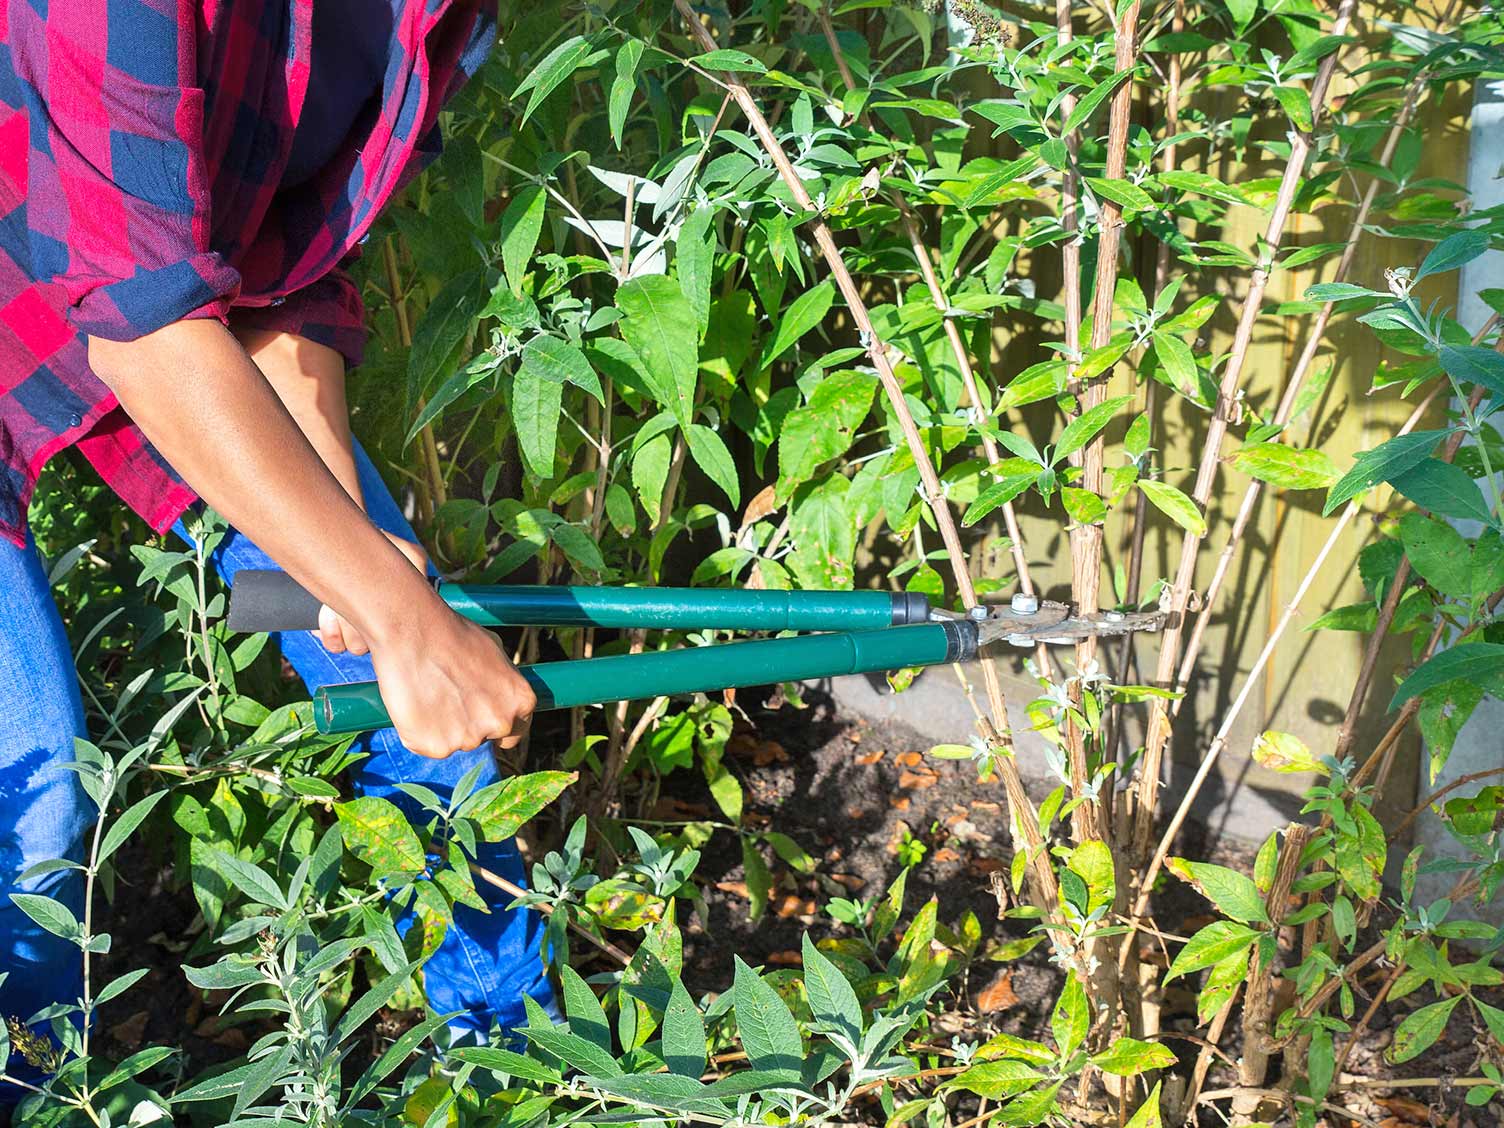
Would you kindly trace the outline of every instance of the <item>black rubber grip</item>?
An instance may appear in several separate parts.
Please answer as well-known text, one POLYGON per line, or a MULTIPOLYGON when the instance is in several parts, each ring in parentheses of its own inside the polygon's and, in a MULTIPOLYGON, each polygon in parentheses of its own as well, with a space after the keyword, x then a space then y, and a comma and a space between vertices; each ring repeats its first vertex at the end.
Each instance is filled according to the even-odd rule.
POLYGON ((318 629, 321 602, 284 572, 273 570, 241 570, 236 574, 232 588, 227 625, 233 631, 251 633, 318 629))
POLYGON ((980 629, 976 622, 965 619, 943 620, 941 624, 945 630, 948 645, 946 662, 970 662, 978 656, 980 641, 980 629))
POLYGON ((892 593, 893 607, 892 625, 897 626, 910 625, 929 621, 931 608, 928 598, 921 593, 915 592, 892 593))

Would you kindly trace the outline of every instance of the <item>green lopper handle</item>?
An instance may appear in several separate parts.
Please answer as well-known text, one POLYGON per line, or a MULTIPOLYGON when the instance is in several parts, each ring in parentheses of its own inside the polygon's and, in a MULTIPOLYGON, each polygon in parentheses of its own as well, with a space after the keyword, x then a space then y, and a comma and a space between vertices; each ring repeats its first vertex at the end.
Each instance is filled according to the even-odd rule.
MULTIPOLYGON (((487 586, 443 583, 437 588, 442 598, 460 614, 484 626, 589 626, 620 629, 851 631, 927 622, 931 611, 927 599, 918 593, 891 593, 879 591, 765 590, 690 588, 510 585, 487 586)), ((272 570, 243 570, 237 574, 232 591, 228 626, 235 631, 317 630, 320 601, 283 572, 272 570)))
MULTIPOLYGON (((529 665, 518 670, 538 694, 538 710, 559 709, 609 702, 701 692, 784 681, 822 678, 966 660, 975 655, 978 636, 977 624, 963 619, 852 633, 833 633, 529 665)), ((314 714, 318 731, 325 734, 361 732, 387 727, 391 724, 375 682, 326 686, 316 692, 314 714)))

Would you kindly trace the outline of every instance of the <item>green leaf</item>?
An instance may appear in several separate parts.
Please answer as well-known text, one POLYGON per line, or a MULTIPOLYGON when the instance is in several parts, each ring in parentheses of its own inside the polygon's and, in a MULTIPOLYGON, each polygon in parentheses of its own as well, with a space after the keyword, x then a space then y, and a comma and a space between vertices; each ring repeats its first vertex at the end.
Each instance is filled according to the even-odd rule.
POLYGON ((1153 336, 1153 349, 1156 357, 1173 385, 1185 395, 1193 396, 1198 393, 1199 373, 1192 349, 1179 337, 1169 332, 1156 332, 1153 336))
POLYGON ((1233 998, 1247 977, 1251 949, 1245 949, 1229 956, 1213 965, 1197 997, 1197 1019, 1203 1024, 1210 1022, 1217 1012, 1233 998))
POLYGON ((1443 240, 1428 254, 1415 276, 1415 282, 1434 274, 1455 270, 1477 258, 1488 250, 1490 240, 1487 234, 1480 230, 1467 230, 1455 234, 1443 240))
POLYGON ((608 118, 611 135, 618 149, 622 147, 624 126, 632 97, 636 89, 636 71, 644 50, 644 43, 637 39, 628 39, 618 51, 615 61, 614 73, 608 97, 608 118))
POLYGON ((1116 882, 1115 865, 1110 847, 1099 839, 1090 839, 1073 849, 1067 863, 1068 870, 1082 879, 1088 890, 1087 907, 1088 913, 1112 902, 1115 896, 1116 882))
POLYGON ((611 1053, 613 1045, 609 1024, 601 1004, 590 987, 573 968, 565 964, 560 969, 564 1008, 570 1030, 607 1053, 611 1053))
POLYGON ((625 315, 620 327, 623 336, 641 360, 643 373, 651 383, 659 404, 671 411, 682 427, 687 428, 693 416, 697 376, 697 318, 678 282, 663 275, 651 275, 629 281, 618 289, 615 302, 625 315))
POLYGON ((779 495, 788 496, 799 485, 811 478, 822 463, 841 456, 850 448, 859 427, 869 414, 878 382, 872 375, 853 370, 842 370, 826 376, 816 385, 807 404, 788 413, 779 430, 779 495))
POLYGON ((762 62, 742 51, 731 49, 716 49, 694 57, 689 61, 707 70, 739 72, 767 73, 767 67, 762 62))
POLYGON ((833 303, 834 287, 827 281, 805 291, 793 300, 779 318, 772 338, 766 345, 758 362, 758 370, 764 370, 793 346, 808 332, 821 323, 833 303))
POLYGON ((1373 901, 1381 892, 1380 882, 1387 857, 1387 841, 1383 829, 1364 804, 1353 802, 1348 809, 1355 829, 1354 833, 1337 834, 1334 867, 1352 891, 1364 901, 1373 901))
POLYGON ((740 487, 735 463, 719 434, 703 424, 693 423, 685 433, 690 453, 695 462, 726 495, 734 506, 740 506, 740 487))
POLYGON ((1091 1062, 1104 1072, 1117 1076, 1131 1077, 1151 1070, 1168 1068, 1176 1063, 1176 1056, 1169 1048, 1159 1043, 1138 1040, 1130 1037, 1120 1037, 1108 1049, 1091 1057, 1091 1062))
POLYGON ((772 877, 755 840, 745 835, 741 840, 741 850, 745 882, 749 897, 748 920, 754 922, 760 919, 766 909, 772 884, 772 877))
POLYGON ((417 874, 425 868, 425 855, 416 833, 402 811, 389 801, 376 796, 366 796, 335 805, 335 812, 341 824, 345 846, 360 860, 371 866, 374 876, 379 878, 397 874, 417 874))
POLYGON ((843 1034, 854 1045, 860 1045, 863 1022, 861 1005, 852 986, 836 965, 817 949, 806 932, 802 938, 804 981, 811 1011, 817 1023, 826 1030, 843 1034))
POLYGON ((1153 211, 1158 205, 1150 195, 1137 185, 1125 180, 1112 180, 1095 177, 1086 177, 1086 183, 1094 194, 1117 205, 1124 211, 1153 211))
POLYGON ((1132 77, 1133 71, 1129 69, 1115 74, 1099 83, 1079 99, 1062 127, 1061 134, 1070 134, 1084 125, 1096 108, 1120 86, 1132 77))
POLYGON ((1071 454, 1087 445, 1111 420, 1116 413, 1134 397, 1122 396, 1108 400, 1089 409, 1070 421, 1062 432, 1056 446, 1053 457, 1054 464, 1058 465, 1071 454))
POLYGON ((1261 934, 1256 930, 1234 921, 1218 920, 1204 927, 1195 933, 1176 955, 1164 977, 1165 984, 1179 977, 1221 962, 1238 953, 1249 949, 1261 934))
POLYGON ((46 931, 67 941, 77 941, 82 935, 82 927, 70 909, 60 902, 43 895, 16 892, 9 895, 12 904, 23 911, 29 918, 46 931))
POLYGON ((1353 466, 1331 489, 1323 509, 1323 516, 1328 515, 1358 494, 1382 482, 1389 481, 1411 469, 1427 458, 1438 443, 1448 433, 1441 431, 1425 431, 1396 436, 1372 450, 1359 453, 1353 466))
POLYGON ((711 289, 715 244, 713 228, 714 210, 710 205, 704 205, 694 209, 684 221, 676 238, 675 269, 682 290, 688 303, 694 311, 700 336, 704 335, 710 320, 711 306, 711 289))
POLYGON ((1443 594, 1464 599, 1471 594, 1471 550, 1466 540, 1451 526, 1419 513, 1408 513, 1399 522, 1400 537, 1411 565, 1415 572, 1443 594))
POLYGON ((1226 184, 1209 174, 1185 170, 1173 170, 1158 174, 1157 178, 1161 183, 1170 187, 1192 192, 1234 204, 1251 204, 1252 202, 1239 188, 1226 184))
POLYGON ((1178 489, 1165 483, 1141 478, 1136 484, 1151 503, 1183 529, 1195 536, 1205 537, 1207 530, 1204 518, 1193 500, 1178 489))
POLYGON ((1246 444, 1232 458, 1233 466, 1257 479, 1285 489, 1308 489, 1329 487, 1338 477, 1335 466, 1324 452, 1312 449, 1301 450, 1276 442, 1246 444))
POLYGON ((1228 9, 1233 19, 1236 30, 1240 35, 1246 29, 1256 15, 1258 10, 1259 0, 1226 0, 1228 9))
POLYGON ((502 214, 498 232, 504 273, 513 294, 521 294, 522 282, 541 233, 545 212, 546 193, 543 185, 529 184, 519 189, 502 214))
POLYGON ((535 366, 540 377, 555 383, 571 383, 587 391, 599 402, 604 404, 604 394, 599 380, 581 349, 559 338, 541 334, 529 341, 522 354, 522 366, 535 366))
POLYGON ((1388 297, 1388 295, 1368 288, 1344 282, 1316 283, 1305 290, 1304 298, 1309 301, 1332 302, 1363 297, 1388 297))
POLYGON ((519 829, 557 799, 578 777, 577 772, 545 771, 511 777, 488 786, 475 793, 460 809, 461 814, 478 822, 485 842, 501 842, 514 836, 519 829))
POLYGON ((682 983, 676 977, 664 1014, 662 1036, 662 1056, 672 1074, 698 1079, 705 1070, 707 1039, 704 1021, 682 983))
POLYGON ((1497 697, 1504 688, 1504 644, 1488 643, 1463 643, 1434 655, 1401 683, 1389 706, 1392 712, 1411 698, 1421 694, 1434 687, 1457 678, 1465 678, 1497 697))
POLYGON ((1392 1045, 1388 1055, 1391 1062, 1398 1064, 1413 1059, 1436 1042, 1445 1028, 1453 1011, 1462 999, 1462 995, 1456 995, 1422 1007, 1407 1016, 1396 1028, 1392 1045))
POLYGON ((512 421, 519 448, 530 473, 541 480, 553 477, 558 430, 562 411, 562 384, 546 377, 536 365, 523 364, 515 373, 512 390, 512 421))
POLYGON ((1304 88, 1294 86, 1279 86, 1274 89, 1274 94, 1295 128, 1303 133, 1310 133, 1314 126, 1314 117, 1309 95, 1304 88))
POLYGON ((1030 487, 1039 477, 1041 470, 1038 464, 1025 459, 1005 459, 992 469, 998 476, 998 480, 980 492, 963 517, 963 526, 973 525, 995 509, 1011 501, 1030 487))
POLYGON ((623 1076, 623 1071, 611 1054, 576 1034, 551 1026, 543 1027, 530 1025, 519 1030, 533 1045, 560 1059, 569 1067, 594 1077, 613 1078, 623 1076))
POLYGON ((1238 872, 1222 866, 1179 858, 1169 858, 1167 868, 1195 888, 1227 916, 1244 923, 1268 923, 1264 899, 1253 880, 1238 872))
POLYGON ((995 1100, 1012 1097, 1031 1089, 1039 1082, 1047 1079, 1046 1075, 1021 1061, 1003 1059, 976 1063, 946 1084, 946 1088, 963 1089, 985 1098, 995 1100))
POLYGON ((1055 396, 1065 389, 1068 377, 1067 364, 1062 360, 1052 360, 1033 365, 1018 374, 1003 390, 998 403, 1002 410, 1009 410, 1055 396))
POLYGON ((1052 1030, 1062 1059, 1068 1059, 1084 1041, 1090 1028, 1091 1010, 1084 987, 1075 972, 1070 971, 1052 1015, 1052 1030))
POLYGON ((1138 1108, 1125 1128, 1162 1128, 1162 1122, 1160 1106, 1160 1082, 1156 1082, 1148 1096, 1138 1108))
MULTIPOLYGON (((454 1047, 447 1055, 456 1060, 477 1065, 522 1080, 530 1080, 546 1085, 558 1084, 560 1077, 559 1072, 534 1059, 518 1053, 490 1046, 467 1046, 454 1047)), ((436 1016, 441 1021, 448 1016, 436 1016)))
POLYGON ((1492 519, 1491 511, 1476 481, 1458 466, 1433 458, 1428 458, 1416 466, 1389 480, 1394 489, 1420 507, 1443 516, 1489 523, 1492 519))
POLYGON ((739 1034, 750 1064, 756 1069, 799 1070, 803 1062, 803 1046, 797 1023, 788 1007, 773 989, 737 956, 735 962, 733 1008, 739 1034))
POLYGON ((110 857, 125 841, 168 793, 163 790, 148 795, 123 812, 119 817, 109 824, 101 842, 97 858, 101 862, 110 857))
POLYGON ((217 871, 255 902, 283 912, 290 907, 287 900, 275 881, 263 870, 254 864, 222 850, 210 848, 208 852, 217 871))
POLYGON ((1443 368, 1452 378, 1465 385, 1475 385, 1485 388, 1494 397, 1504 397, 1504 356, 1493 349, 1467 345, 1461 346, 1446 345, 1439 350, 1438 358, 1443 368))
POLYGON ((591 40, 580 34, 563 41, 549 53, 519 85, 512 95, 514 100, 531 89, 531 95, 518 126, 525 125, 532 114, 549 94, 580 68, 592 65, 605 57, 607 52, 593 50, 591 40))
POLYGON ((414 328, 407 370, 407 394, 409 411, 416 409, 418 401, 425 397, 437 376, 448 373, 446 366, 450 358, 473 330, 477 318, 489 299, 484 279, 477 271, 467 271, 447 281, 425 310, 414 328))
POLYGON ((814 486, 800 499, 796 499, 790 529, 797 548, 787 560, 805 587, 850 588, 853 579, 856 532, 847 500, 851 485, 844 476, 837 474, 814 486))
POLYGON ((1089 490, 1076 487, 1063 487, 1061 491, 1061 501, 1067 513, 1076 525, 1092 525, 1104 520, 1108 511, 1106 504, 1099 495, 1089 490))

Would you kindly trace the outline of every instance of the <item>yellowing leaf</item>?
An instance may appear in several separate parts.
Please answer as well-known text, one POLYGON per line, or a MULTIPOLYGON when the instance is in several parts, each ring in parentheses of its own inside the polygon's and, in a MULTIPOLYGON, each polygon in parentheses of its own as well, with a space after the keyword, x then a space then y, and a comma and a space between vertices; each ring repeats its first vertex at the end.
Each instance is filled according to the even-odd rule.
POLYGON ((1292 734, 1269 729, 1261 734, 1254 743, 1252 754, 1256 762, 1268 769, 1283 773, 1322 772, 1326 770, 1304 742, 1292 734))

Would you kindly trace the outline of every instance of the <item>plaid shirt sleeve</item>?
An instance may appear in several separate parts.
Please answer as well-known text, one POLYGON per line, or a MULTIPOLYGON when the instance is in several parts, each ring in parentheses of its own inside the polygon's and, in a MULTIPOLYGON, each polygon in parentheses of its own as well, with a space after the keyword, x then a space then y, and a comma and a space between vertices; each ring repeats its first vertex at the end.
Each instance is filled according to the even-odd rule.
POLYGON ((60 286, 67 299, 67 314, 76 330, 106 339, 131 340, 187 317, 225 317, 241 283, 239 273, 209 248, 211 215, 210 184, 201 142, 204 131, 204 92, 196 86, 196 3, 186 0, 56 0, 46 5, 9 4, 11 57, 32 125, 26 189, 32 278, 60 286))

